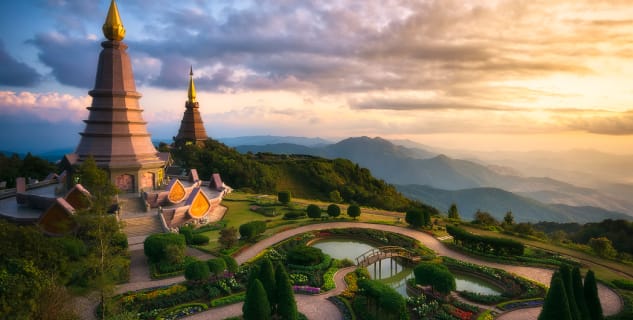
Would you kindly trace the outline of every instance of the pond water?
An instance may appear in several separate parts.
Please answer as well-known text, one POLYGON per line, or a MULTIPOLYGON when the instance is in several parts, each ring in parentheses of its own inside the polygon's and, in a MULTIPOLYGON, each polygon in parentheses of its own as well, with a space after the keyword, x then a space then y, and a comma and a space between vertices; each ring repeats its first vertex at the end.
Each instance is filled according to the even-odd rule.
MULTIPOLYGON (((396 259, 389 258, 368 266, 367 269, 373 279, 377 279, 389 285, 401 294, 406 296, 406 281, 414 277, 412 268, 405 267, 396 259)), ((359 240, 340 238, 328 238, 318 240, 310 245, 320 249, 325 253, 336 259, 349 259, 356 263, 356 258, 375 247, 359 240)), ((471 276, 459 274, 455 274, 457 291, 469 291, 489 295, 496 295, 501 293, 498 290, 486 282, 478 278, 471 276)))

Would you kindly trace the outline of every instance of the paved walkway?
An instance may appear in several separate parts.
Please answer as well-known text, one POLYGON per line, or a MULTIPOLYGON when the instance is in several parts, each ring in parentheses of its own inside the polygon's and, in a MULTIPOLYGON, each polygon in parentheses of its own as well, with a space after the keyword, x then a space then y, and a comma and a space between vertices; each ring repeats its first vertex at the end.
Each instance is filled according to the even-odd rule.
MULTIPOLYGON (((543 284, 549 285, 553 270, 541 268, 525 266, 508 265, 480 260, 449 249, 431 235, 403 227, 353 222, 333 222, 331 223, 315 224, 298 227, 278 233, 243 250, 235 257, 236 261, 241 264, 256 256, 261 251, 285 239, 307 231, 349 228, 363 228, 380 230, 398 233, 411 237, 418 240, 439 255, 446 256, 456 259, 486 266, 502 269, 543 284)), ((612 315, 618 313, 622 308, 622 301, 614 291, 605 286, 599 284, 599 294, 605 315, 612 315)), ((342 315, 332 318, 321 317, 322 311, 334 306, 321 295, 315 297, 321 297, 320 302, 316 303, 302 295, 297 295, 297 301, 300 306, 304 303, 304 299, 308 299, 305 303, 315 309, 315 313, 310 312, 307 305, 300 310, 310 319, 340 319, 342 315), (315 315, 310 318, 310 314, 315 315)), ((116 292, 122 292, 171 284, 184 281, 184 276, 154 281, 143 281, 136 283, 129 283, 119 287, 116 292)), ((505 313, 503 320, 516 319, 537 319, 527 314, 528 311, 538 314, 537 308, 519 310, 523 312, 514 317, 515 312, 505 313)), ((207 312, 218 311, 225 308, 227 316, 223 318, 219 314, 212 317, 220 319, 241 314, 241 306, 234 305, 215 309, 207 312)), ((139 266, 132 261, 132 265, 139 266)))

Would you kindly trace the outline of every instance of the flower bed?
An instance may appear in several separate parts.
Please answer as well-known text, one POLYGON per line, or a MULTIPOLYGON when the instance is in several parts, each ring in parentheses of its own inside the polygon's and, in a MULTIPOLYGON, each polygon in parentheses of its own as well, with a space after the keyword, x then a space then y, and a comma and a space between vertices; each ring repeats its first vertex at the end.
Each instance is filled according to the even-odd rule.
POLYGON ((171 320, 178 319, 204 311, 208 309, 207 305, 202 303, 190 303, 188 304, 180 305, 169 309, 162 312, 155 318, 158 320, 171 320))
POLYGON ((295 286, 297 285, 293 286, 293 291, 296 293, 306 294, 310 294, 314 295, 316 294, 320 294, 320 289, 319 287, 303 286, 295 286))
POLYGON ((467 300, 478 303, 489 305, 493 305, 508 300, 508 298, 501 295, 488 295, 467 291, 459 291, 459 295, 467 300))
POLYGON ((538 307, 543 305, 543 299, 529 299, 525 300, 519 300, 511 301, 497 305, 498 308, 502 310, 506 311, 525 308, 529 308, 538 307))
POLYGON ((340 268, 332 266, 334 267, 330 267, 327 271, 323 276, 324 283, 322 287, 324 291, 328 291, 334 289, 336 286, 334 279, 335 272, 336 273, 339 269, 340 268))

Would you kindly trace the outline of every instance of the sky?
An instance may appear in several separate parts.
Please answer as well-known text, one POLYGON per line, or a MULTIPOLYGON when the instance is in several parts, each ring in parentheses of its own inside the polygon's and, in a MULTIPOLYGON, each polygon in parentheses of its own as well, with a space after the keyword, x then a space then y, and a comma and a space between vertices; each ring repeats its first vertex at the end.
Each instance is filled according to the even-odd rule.
MULTIPOLYGON (((334 140, 352 136, 379 136, 390 139, 408 139, 435 147, 488 151, 593 149, 613 153, 633 153, 633 22, 633 3, 627 0, 597 1, 593 0, 469 1, 460 0, 372 1, 286 1, 118 0, 117 4, 126 32, 125 42, 129 47, 143 115, 154 138, 169 139, 177 133, 187 97, 188 71, 192 65, 200 109, 208 134, 215 138, 254 135, 273 135, 319 137, 334 140)), ((101 31, 110 0, 25 0, 0 2, 0 91, 0 149, 76 147, 91 100, 87 93, 93 87, 101 41, 105 39, 101 31)))

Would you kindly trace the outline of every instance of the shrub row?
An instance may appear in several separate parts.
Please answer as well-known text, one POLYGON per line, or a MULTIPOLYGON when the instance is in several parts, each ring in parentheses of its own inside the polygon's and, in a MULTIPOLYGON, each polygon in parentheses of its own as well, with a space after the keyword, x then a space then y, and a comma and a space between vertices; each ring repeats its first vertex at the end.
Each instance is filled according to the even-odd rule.
POLYGON ((455 243, 476 251, 487 253, 493 252, 496 255, 523 255, 525 247, 522 243, 514 240, 503 238, 491 237, 475 235, 457 226, 447 225, 446 230, 453 238, 455 243))
POLYGON ((208 308, 206 304, 202 303, 189 303, 187 304, 179 305, 166 310, 160 313, 156 318, 156 320, 168 320, 177 319, 207 310, 208 308))
POLYGON ((211 300, 211 307, 218 307, 243 301, 245 300, 245 296, 246 294, 245 292, 241 292, 236 294, 235 294, 216 299, 211 300))

